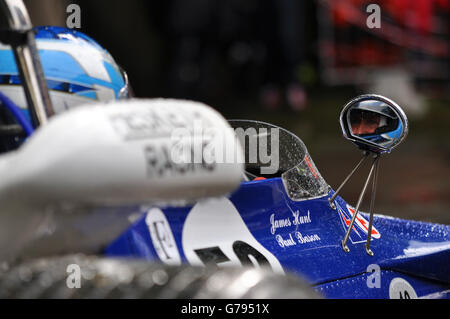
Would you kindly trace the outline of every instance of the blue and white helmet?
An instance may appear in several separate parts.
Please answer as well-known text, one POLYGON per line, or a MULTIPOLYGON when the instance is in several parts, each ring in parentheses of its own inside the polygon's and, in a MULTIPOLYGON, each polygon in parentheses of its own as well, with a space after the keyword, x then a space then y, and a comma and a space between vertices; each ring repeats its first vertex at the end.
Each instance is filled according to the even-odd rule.
MULTIPOLYGON (((130 90, 126 74, 117 64, 109 53, 93 39, 78 31, 61 27, 44 27, 35 27, 36 35, 36 42, 55 113, 69 109, 78 105, 101 101, 106 101, 124 98, 128 97, 130 90)), ((23 88, 20 84, 20 80, 13 53, 10 47, 0 43, 0 91, 7 96, 28 115, 27 106, 23 88)))

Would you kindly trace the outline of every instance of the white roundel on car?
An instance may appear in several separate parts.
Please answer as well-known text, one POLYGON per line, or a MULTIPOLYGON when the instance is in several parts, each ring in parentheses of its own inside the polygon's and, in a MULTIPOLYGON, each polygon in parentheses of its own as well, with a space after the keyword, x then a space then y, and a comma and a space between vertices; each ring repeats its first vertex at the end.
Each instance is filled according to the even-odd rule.
POLYGON ((417 299, 418 297, 415 290, 411 285, 409 282, 402 278, 398 277, 395 278, 391 280, 389 287, 389 298, 392 299, 417 299))
POLYGON ((166 264, 173 265, 181 265, 181 260, 175 240, 168 221, 161 209, 157 208, 153 208, 148 211, 145 221, 148 227, 152 242, 155 249, 161 261, 166 264))
POLYGON ((193 265, 198 265, 215 264, 219 266, 243 266, 268 267, 277 273, 284 273, 282 266, 276 257, 256 240, 245 224, 239 213, 231 201, 226 198, 215 198, 202 201, 196 204, 190 212, 185 222, 182 234, 182 244, 185 255, 189 263, 193 265))

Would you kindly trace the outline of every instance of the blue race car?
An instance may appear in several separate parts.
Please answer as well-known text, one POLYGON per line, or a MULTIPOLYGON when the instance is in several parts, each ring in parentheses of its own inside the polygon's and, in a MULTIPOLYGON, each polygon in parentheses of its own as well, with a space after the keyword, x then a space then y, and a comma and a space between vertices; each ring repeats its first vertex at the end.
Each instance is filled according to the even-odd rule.
MULTIPOLYGON (((272 280, 265 289, 286 297, 285 291, 305 292, 302 297, 356 298, 450 298, 450 249, 449 226, 402 220, 373 214, 378 164, 381 155, 390 152, 405 138, 409 127, 406 116, 394 102, 378 95, 364 95, 350 101, 340 114, 343 134, 363 151, 363 158, 335 192, 323 179, 301 139, 288 131, 267 123, 241 120, 227 121, 209 107, 198 102, 157 99, 114 101, 128 97, 130 89, 125 75, 106 51, 91 39, 77 32, 55 28, 39 29, 36 40, 26 15, 16 16, 25 9, 20 1, 10 1, 9 31, 0 34, 1 40, 12 47, 0 47, 3 57, 0 100, 2 106, 0 132, 4 154, 0 155, 0 202, 2 209, 0 216, 0 294, 4 297, 62 297, 85 296, 86 290, 71 288, 95 287, 92 296, 115 296, 108 287, 122 285, 120 291, 138 291, 164 285, 173 291, 208 275, 210 280, 202 286, 196 281, 197 297, 206 296, 212 281, 219 289, 232 286, 235 296, 250 296, 235 291, 246 291, 265 278, 272 280), (353 207, 338 195, 341 188, 363 162, 373 157, 373 163, 357 204, 353 207), (363 213, 358 210, 371 179, 373 183, 370 213, 363 213), (98 257, 60 257, 72 253, 90 254, 98 257), (117 283, 109 286, 97 278, 99 274, 117 283), (82 268, 84 284, 75 278, 77 268, 82 268), (245 269, 227 282, 236 267, 245 269), (172 268, 185 270, 170 279, 172 268), (303 279, 307 286, 293 279, 292 274, 303 279), (28 285, 38 285, 39 289, 25 289, 28 285), (56 286, 56 280, 68 285, 56 286), (74 110, 52 116, 70 108, 74 110)), ((193 296, 166 292, 163 296, 193 296)))
POLYGON ((363 213, 355 214, 355 208, 337 195, 332 206, 329 200, 334 194, 317 169, 301 139, 285 130, 266 123, 250 121, 230 121, 233 128, 255 128, 261 132, 279 131, 280 168, 274 174, 265 174, 265 178, 255 177, 258 169, 269 164, 247 163, 246 179, 230 196, 205 200, 192 206, 159 208, 151 207, 142 211, 142 216, 126 231, 104 250, 107 256, 129 256, 176 265, 187 263, 192 265, 243 266, 266 267, 277 273, 292 272, 304 278, 322 295, 329 298, 449 298, 450 271, 446 264, 450 257, 450 226, 405 220, 381 215, 373 215, 373 227, 369 224, 370 215, 363 213), (342 242, 354 216, 355 220, 348 238, 348 251, 343 249, 342 242), (371 234, 371 256, 365 249, 369 227, 371 234))

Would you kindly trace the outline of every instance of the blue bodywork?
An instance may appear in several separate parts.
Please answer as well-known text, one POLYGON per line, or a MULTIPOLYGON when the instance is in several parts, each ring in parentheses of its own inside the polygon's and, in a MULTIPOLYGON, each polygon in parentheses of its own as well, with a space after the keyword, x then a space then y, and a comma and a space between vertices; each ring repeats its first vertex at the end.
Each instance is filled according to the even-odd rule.
POLYGON ((189 218, 194 212, 195 206, 160 209, 173 235, 151 236, 151 228, 147 218, 149 208, 142 210, 143 216, 116 240, 106 248, 105 253, 112 256, 123 256, 143 258, 148 260, 168 262, 168 258, 161 258, 161 249, 172 240, 182 263, 193 263, 187 256, 192 248, 187 239, 193 232, 194 238, 197 234, 204 247, 195 246, 194 252, 203 260, 220 264, 233 259, 232 253, 240 254, 239 260, 244 264, 250 260, 254 264, 266 264, 265 258, 260 256, 258 250, 267 252, 278 261, 284 271, 296 273, 309 282, 326 298, 412 298, 415 293, 417 297, 450 298, 450 267, 447 266, 450 260, 450 226, 403 220, 379 215, 374 216, 374 229, 371 247, 375 256, 369 256, 364 249, 367 233, 363 230, 368 217, 363 212, 354 227, 348 243, 351 252, 345 253, 340 245, 346 230, 345 221, 351 218, 351 208, 339 195, 336 200, 336 211, 330 207, 328 200, 332 195, 332 190, 327 196, 300 201, 292 201, 287 195, 281 177, 257 181, 245 182, 228 198, 211 203, 212 209, 200 219, 189 218), (240 219, 256 242, 264 248, 259 248, 250 242, 243 244, 235 224, 215 225, 222 221, 207 218, 208 214, 215 214, 214 204, 219 209, 226 202, 238 212, 240 219), (212 229, 209 236, 203 229, 212 229), (239 252, 234 248, 245 247, 239 252), (233 246, 234 252, 226 248, 233 246))

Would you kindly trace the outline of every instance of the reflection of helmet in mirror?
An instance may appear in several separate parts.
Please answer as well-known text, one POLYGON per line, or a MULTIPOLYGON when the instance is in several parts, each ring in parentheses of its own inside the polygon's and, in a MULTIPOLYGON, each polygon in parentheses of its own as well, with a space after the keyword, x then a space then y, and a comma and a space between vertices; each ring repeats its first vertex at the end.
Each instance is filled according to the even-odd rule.
POLYGON ((407 136, 408 130, 408 121, 406 116, 402 109, 393 101, 380 95, 372 94, 366 94, 356 97, 345 104, 340 114, 340 124, 344 137, 354 143, 364 151, 368 151, 379 154, 388 153, 394 148, 407 136))
POLYGON ((391 140, 394 139, 399 139, 403 133, 403 128, 402 124, 400 120, 397 120, 396 119, 397 123, 392 123, 392 126, 387 129, 383 132, 380 132, 384 137, 391 140))
POLYGON ((397 130, 400 124, 398 117, 392 109, 388 105, 381 101, 369 100, 364 100, 351 107, 350 118, 349 118, 353 133, 360 136, 365 136, 373 134, 380 134, 390 132, 397 130))
POLYGON ((385 103, 381 101, 373 100, 363 100, 352 106, 352 109, 355 109, 367 111, 380 114, 381 115, 394 119, 398 118, 394 111, 392 110, 390 106, 385 103))
MULTIPOLYGON (((55 114, 82 104, 127 98, 130 90, 126 74, 117 64, 109 53, 94 40, 81 32, 61 27, 35 27, 35 33, 36 43, 55 114)), ((30 121, 26 99, 17 68, 13 53, 10 47, 0 44, 0 92, 9 98, 12 103, 0 103, 0 126, 20 123, 25 129, 23 121, 30 121)))

